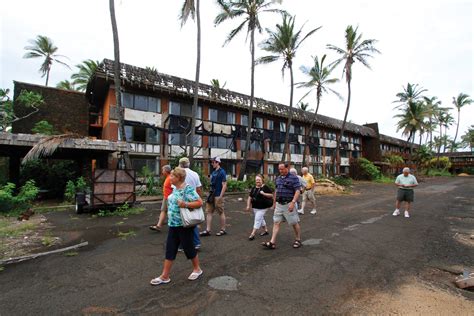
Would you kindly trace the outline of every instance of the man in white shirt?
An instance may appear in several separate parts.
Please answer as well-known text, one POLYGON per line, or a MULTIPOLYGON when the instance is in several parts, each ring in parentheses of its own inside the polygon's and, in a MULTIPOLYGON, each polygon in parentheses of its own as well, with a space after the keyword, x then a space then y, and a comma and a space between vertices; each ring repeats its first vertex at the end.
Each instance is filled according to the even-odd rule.
POLYGON ((392 215, 396 216, 400 215, 400 209, 401 202, 405 201, 405 210, 404 215, 407 219, 410 217, 409 213, 411 204, 414 200, 414 192, 413 188, 418 185, 417 178, 410 174, 410 168, 406 167, 403 170, 403 174, 397 176, 395 183, 398 187, 396 204, 396 208, 392 215))
MULTIPOLYGON (((189 185, 193 187, 195 189, 199 196, 202 196, 202 186, 199 175, 198 173, 194 171, 189 168, 190 164, 188 157, 184 157, 179 160, 179 166, 184 169, 185 169, 186 173, 186 175, 185 182, 189 185)), ((200 239, 199 236, 199 230, 197 226, 196 226, 193 231, 193 235, 194 245, 196 249, 200 249, 201 245, 200 239)))

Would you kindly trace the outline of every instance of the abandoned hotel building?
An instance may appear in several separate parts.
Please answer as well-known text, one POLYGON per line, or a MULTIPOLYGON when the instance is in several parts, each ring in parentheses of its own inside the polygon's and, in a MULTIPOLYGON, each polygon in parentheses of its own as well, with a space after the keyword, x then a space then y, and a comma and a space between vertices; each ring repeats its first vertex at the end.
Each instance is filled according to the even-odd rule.
MULTIPOLYGON (((189 141, 194 81, 188 80, 121 63, 122 103, 124 107, 125 130, 130 149, 130 155, 135 171, 147 166, 158 174, 161 166, 168 163, 172 158, 184 153, 184 149, 189 141)), ((67 91, 15 81, 14 99, 23 89, 42 93, 46 104, 26 121, 14 124, 12 133, 30 133, 34 123, 47 119, 58 131, 75 133, 93 138, 114 141, 120 140, 118 125, 118 117, 113 80, 113 61, 105 58, 91 78, 85 93, 67 91)), ((220 157, 228 174, 234 177, 238 175, 247 131, 248 119, 249 96, 224 89, 217 89, 205 84, 200 84, 195 143, 195 162, 205 175, 210 173, 209 158, 220 157)), ((330 169, 331 157, 336 146, 336 139, 343 121, 318 114, 312 132, 308 129, 315 114, 294 108, 293 123, 290 127, 290 144, 291 160, 297 169, 301 168, 304 154, 311 173, 327 174, 330 169)), ((250 150, 248 154, 248 173, 276 174, 278 163, 281 159, 289 107, 255 97, 250 150)), ((343 173, 349 173, 352 160, 361 156, 373 161, 381 161, 384 154, 393 152, 406 158, 409 152, 407 143, 399 139, 379 134, 377 123, 362 125, 347 123, 347 131, 342 139, 340 155, 337 159, 343 173)))

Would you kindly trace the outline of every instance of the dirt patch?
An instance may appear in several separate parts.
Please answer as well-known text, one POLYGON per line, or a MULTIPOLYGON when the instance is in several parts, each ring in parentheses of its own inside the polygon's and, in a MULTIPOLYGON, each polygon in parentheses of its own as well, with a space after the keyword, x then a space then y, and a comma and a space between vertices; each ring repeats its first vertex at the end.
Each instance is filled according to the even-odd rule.
POLYGON ((371 315, 375 314, 380 315, 384 314, 419 315, 473 315, 474 306, 474 302, 467 299, 461 295, 452 291, 441 289, 415 278, 411 278, 395 290, 388 292, 377 292, 372 289, 363 289, 356 291, 350 301, 345 303, 341 311, 342 313, 371 315))
POLYGON ((24 255, 37 252, 39 249, 43 249, 60 243, 60 239, 51 235, 50 230, 52 227, 43 215, 36 215, 25 221, 19 221, 15 218, 9 217, 0 217, 0 259, 5 259, 24 255))
POLYGON ((455 233, 454 239, 463 244, 472 247, 474 247, 474 233, 472 234, 455 233))

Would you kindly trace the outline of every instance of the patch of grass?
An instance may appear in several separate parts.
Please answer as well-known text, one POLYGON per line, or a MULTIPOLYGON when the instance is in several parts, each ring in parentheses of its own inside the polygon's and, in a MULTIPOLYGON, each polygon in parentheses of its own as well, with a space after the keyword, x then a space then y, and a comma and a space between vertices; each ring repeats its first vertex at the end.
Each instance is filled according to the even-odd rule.
POLYGON ((47 206, 35 207, 32 209, 36 212, 34 213, 40 214, 52 212, 60 212, 67 211, 71 209, 71 206, 69 205, 63 205, 65 206, 60 205, 58 206, 47 206))
POLYGON ((20 224, 10 222, 10 221, 2 219, 0 219, 0 237, 17 237, 26 233, 34 229, 35 225, 34 223, 24 222, 18 223, 20 224))
POLYGON ((374 180, 373 181, 377 183, 386 183, 393 184, 395 181, 396 180, 382 175, 378 178, 374 180))
POLYGON ((117 222, 116 225, 123 225, 124 223, 124 221, 119 221, 121 222, 117 222))
POLYGON ((427 177, 428 176, 433 177, 441 176, 446 177, 453 177, 454 175, 450 173, 450 172, 446 170, 431 169, 426 172, 427 177))
POLYGON ((121 206, 116 208, 114 211, 105 209, 105 210, 100 209, 98 213, 97 214, 98 217, 103 217, 116 216, 127 217, 131 215, 137 215, 143 213, 146 209, 142 207, 130 207, 128 203, 125 203, 125 204, 121 206))
POLYGON ((0 266, 0 272, 4 271, 6 269, 2 266, 0 266))
POLYGON ((42 236, 41 242, 43 246, 48 247, 52 246, 54 242, 54 237, 50 236, 44 236, 43 238, 42 236))
POLYGON ((118 233, 118 237, 123 240, 125 240, 129 237, 135 237, 136 235, 135 231, 131 230, 127 232, 120 232, 118 233))
POLYGON ((78 255, 79 253, 75 251, 67 251, 69 252, 65 252, 64 255, 64 256, 69 257, 73 257, 78 255))

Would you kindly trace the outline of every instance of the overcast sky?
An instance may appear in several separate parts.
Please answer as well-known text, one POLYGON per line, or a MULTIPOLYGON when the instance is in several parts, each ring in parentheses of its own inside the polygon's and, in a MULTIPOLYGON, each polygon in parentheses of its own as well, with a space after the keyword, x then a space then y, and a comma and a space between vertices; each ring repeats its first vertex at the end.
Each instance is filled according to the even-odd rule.
MULTIPOLYGON (((395 95, 408 83, 417 83, 428 90, 427 96, 437 96, 445 106, 452 106, 452 97, 462 92, 474 97, 473 2, 466 0, 401 1, 351 0, 316 1, 312 0, 284 0, 280 7, 295 15, 297 28, 304 24, 303 33, 319 26, 323 27, 304 42, 297 54, 294 63, 295 82, 307 80, 298 68, 303 65, 311 66, 313 56, 327 54, 327 60, 332 61, 338 56, 325 48, 328 43, 344 48, 344 32, 347 25, 357 26, 365 39, 377 39, 376 47, 383 53, 370 60, 372 71, 357 63, 353 66, 352 97, 348 119, 359 124, 378 122, 381 133, 401 138, 401 132, 397 133, 394 106, 395 95)), ((73 70, 58 64, 53 65, 50 77, 50 87, 71 76, 75 65, 86 59, 101 60, 105 58, 113 59, 113 47, 108 0, 65 1, 61 0, 7 0, 2 2, 0 38, 0 83, 2 88, 12 88, 14 80, 40 84, 45 82, 38 71, 42 59, 22 59, 29 40, 41 34, 50 37, 73 70)), ((142 67, 154 65, 160 72, 193 80, 195 69, 195 24, 191 21, 181 29, 178 17, 183 0, 117 0, 116 5, 122 62, 142 67)), ((226 88, 246 94, 250 94, 250 55, 244 32, 229 44, 222 47, 227 34, 238 25, 238 21, 227 21, 215 28, 213 21, 219 10, 214 0, 201 0, 202 44, 201 82, 209 83, 211 79, 219 79, 221 83, 227 82, 226 88)), ((289 74, 281 76, 281 61, 273 64, 257 66, 256 71, 255 93, 257 97, 284 104, 289 104, 289 74)), ((319 113, 343 120, 345 103, 333 96, 324 95, 319 113)), ((462 109, 460 134, 464 133, 469 125, 474 124, 474 104, 462 109)), ((262 26, 273 29, 282 20, 280 16, 268 14, 261 17, 262 26)), ((333 87, 343 96, 347 95, 346 85, 343 80, 333 87)), ((295 103, 307 92, 302 89, 295 89, 295 103)), ((315 97, 312 93, 305 101, 315 108, 315 97)), ((342 67, 333 72, 335 77, 342 79, 342 67)), ((257 37, 258 44, 267 36, 265 32, 257 37)), ((257 48, 257 57, 265 54, 257 48)), ((454 125, 449 132, 454 137, 454 125)))

